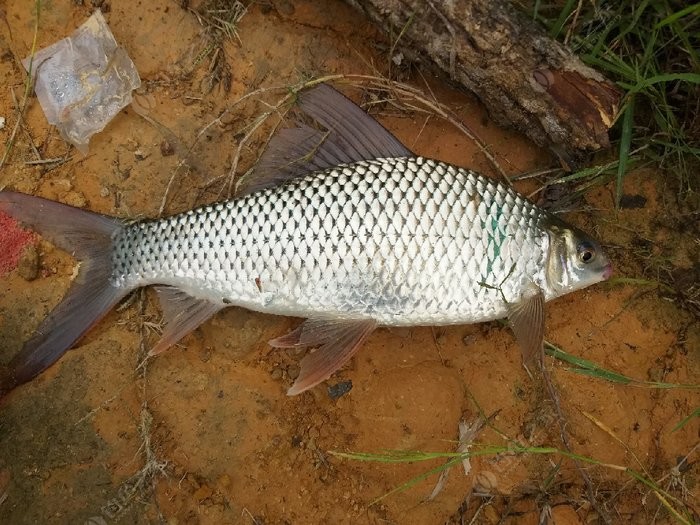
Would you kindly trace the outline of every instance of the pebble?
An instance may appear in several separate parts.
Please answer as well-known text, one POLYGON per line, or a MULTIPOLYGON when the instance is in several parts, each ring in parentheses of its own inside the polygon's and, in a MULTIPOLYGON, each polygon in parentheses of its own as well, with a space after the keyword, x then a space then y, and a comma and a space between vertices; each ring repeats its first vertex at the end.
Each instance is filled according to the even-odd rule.
POLYGON ((63 179, 57 179, 52 182, 52 186, 59 192, 68 192, 73 189, 73 185, 69 179, 61 178, 63 179))
POLYGON ((300 372, 300 367, 297 365, 289 365, 287 368, 287 374, 290 379, 295 380, 298 376, 300 372))
POLYGON ((552 508, 551 519, 553 525, 582 525, 582 521, 576 512, 574 508, 568 505, 558 505, 552 508))
POLYGON ((5 127, 6 121, 5 117, 0 117, 0 130, 4 129, 5 127))
POLYGON ((18 272, 21 277, 27 281, 31 281, 37 278, 39 271, 39 256, 35 244, 30 244, 26 246, 21 255, 18 266, 18 272))
POLYGON ((174 154, 174 150, 172 145, 166 140, 163 140, 160 144, 160 152, 163 157, 170 156, 174 154))
POLYGON ((343 381, 336 384, 328 387, 328 394, 331 399, 336 400, 348 393, 352 390, 353 385, 351 380, 346 380, 348 381, 343 381))
POLYGON ((484 491, 482 492, 494 494, 497 492, 498 482, 496 475, 490 471, 483 471, 478 473, 475 480, 475 485, 476 485, 484 491))
POLYGON ((83 193, 76 191, 68 191, 62 199, 65 204, 79 208, 83 208, 87 205, 87 201, 85 196, 83 193))

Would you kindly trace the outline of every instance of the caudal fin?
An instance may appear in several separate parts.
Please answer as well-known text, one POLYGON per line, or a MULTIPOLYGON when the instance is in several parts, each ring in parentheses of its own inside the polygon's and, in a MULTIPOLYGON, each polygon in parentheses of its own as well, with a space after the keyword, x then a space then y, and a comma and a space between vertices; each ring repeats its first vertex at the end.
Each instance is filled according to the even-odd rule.
POLYGON ((119 220, 44 199, 14 192, 0 191, 0 211, 16 219, 80 261, 79 271, 64 299, 55 307, 37 329, 35 334, 9 363, 0 375, 0 397, 14 388, 33 379, 59 359, 84 334, 106 314, 129 290, 118 288, 109 283, 112 271, 111 250, 113 235, 124 226, 119 220))

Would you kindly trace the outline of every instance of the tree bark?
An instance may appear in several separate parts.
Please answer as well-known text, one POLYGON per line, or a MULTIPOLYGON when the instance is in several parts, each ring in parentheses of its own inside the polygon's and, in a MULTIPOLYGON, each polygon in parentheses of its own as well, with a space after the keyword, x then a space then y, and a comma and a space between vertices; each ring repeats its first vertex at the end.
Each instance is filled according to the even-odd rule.
POLYGON ((609 147, 608 131, 618 110, 620 92, 598 72, 587 66, 564 46, 547 36, 542 28, 504 0, 346 0, 393 35, 401 35, 397 47, 413 60, 428 58, 454 80, 478 96, 497 123, 515 127, 541 146, 549 147, 566 163, 574 165, 583 153, 609 147))

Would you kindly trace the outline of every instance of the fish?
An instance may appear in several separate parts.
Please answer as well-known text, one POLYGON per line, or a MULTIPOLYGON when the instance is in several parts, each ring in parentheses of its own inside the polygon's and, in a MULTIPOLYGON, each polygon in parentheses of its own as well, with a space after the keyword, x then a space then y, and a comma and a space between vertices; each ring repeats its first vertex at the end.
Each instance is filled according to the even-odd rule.
POLYGON ((287 393, 297 395, 321 383, 350 360, 377 327, 470 324, 508 318, 526 365, 543 353, 545 302, 610 278, 612 266, 598 241, 523 197, 509 186, 464 168, 414 154, 379 123, 333 87, 323 84, 297 94, 295 125, 277 132, 236 197, 161 219, 127 221, 13 191, 0 191, 0 209, 77 259, 80 266, 67 293, 0 375, 0 396, 29 381, 52 365, 125 296, 141 287, 156 286, 166 327, 149 355, 159 355, 225 307, 236 306, 269 314, 306 318, 298 328, 269 342, 274 349, 308 348, 296 380, 287 393))

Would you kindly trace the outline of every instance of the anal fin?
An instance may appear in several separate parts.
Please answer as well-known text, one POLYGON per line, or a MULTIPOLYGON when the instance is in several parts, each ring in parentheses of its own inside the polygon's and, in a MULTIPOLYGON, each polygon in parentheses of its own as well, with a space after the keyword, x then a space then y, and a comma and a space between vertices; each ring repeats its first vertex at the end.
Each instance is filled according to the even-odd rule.
POLYGON ((156 287, 163 312, 166 326, 160 339, 154 347, 150 350, 149 355, 154 356, 164 351, 202 324, 225 306, 205 299, 196 298, 177 288, 169 286, 158 286, 156 287))
POLYGON ((289 396, 296 395, 313 387, 325 380, 341 367, 358 351, 362 344, 377 326, 376 320, 368 319, 355 320, 341 319, 309 319, 291 333, 276 339, 271 340, 269 344, 274 347, 279 348, 309 347, 314 346, 319 348, 313 350, 302 359, 300 374, 287 393, 289 396))
POLYGON ((530 366, 541 364, 543 356, 543 350, 545 315, 545 297, 543 291, 533 283, 518 302, 508 304, 508 317, 512 329, 521 348, 523 365, 530 374, 530 366))

